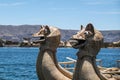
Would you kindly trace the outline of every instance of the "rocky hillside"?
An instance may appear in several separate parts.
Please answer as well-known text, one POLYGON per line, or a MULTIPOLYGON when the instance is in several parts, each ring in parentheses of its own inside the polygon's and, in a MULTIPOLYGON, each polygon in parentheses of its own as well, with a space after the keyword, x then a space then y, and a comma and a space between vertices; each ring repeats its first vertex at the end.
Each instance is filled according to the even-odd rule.
MULTIPOLYGON (((39 31, 40 25, 21 25, 17 26, 9 25, 0 25, 0 38, 7 40, 16 41, 22 41, 24 37, 25 38, 32 38, 32 36, 31 35, 36 32, 39 31)), ((101 31, 104 37, 104 42, 112 42, 120 40, 120 30, 111 30, 109 31, 101 31)), ((72 35, 76 33, 78 30, 66 30, 60 29, 62 36, 61 40, 65 41, 69 39, 72 35)))

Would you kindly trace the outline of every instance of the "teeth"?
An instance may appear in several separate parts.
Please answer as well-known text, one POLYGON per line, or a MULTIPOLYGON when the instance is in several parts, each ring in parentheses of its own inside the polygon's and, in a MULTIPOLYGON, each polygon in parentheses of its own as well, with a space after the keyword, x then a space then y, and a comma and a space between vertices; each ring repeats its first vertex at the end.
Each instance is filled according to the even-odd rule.
POLYGON ((40 40, 33 41, 36 43, 44 42, 46 40, 44 39, 40 40))
POLYGON ((80 43, 76 40, 69 40, 69 41, 72 46, 77 44, 80 43))
POLYGON ((36 43, 40 43, 45 41, 45 37, 43 36, 36 36, 38 37, 34 37, 34 42, 36 43))
POLYGON ((69 41, 73 48, 77 48, 75 49, 82 47, 86 44, 86 40, 76 39, 70 39, 69 41))

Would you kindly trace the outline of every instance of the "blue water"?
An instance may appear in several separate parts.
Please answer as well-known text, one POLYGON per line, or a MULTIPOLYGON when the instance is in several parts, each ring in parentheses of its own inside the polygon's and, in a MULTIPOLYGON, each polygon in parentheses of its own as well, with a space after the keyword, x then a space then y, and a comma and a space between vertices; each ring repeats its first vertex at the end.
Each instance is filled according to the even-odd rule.
MULTIPOLYGON (((39 48, 28 48, 12 47, 2 47, 4 48, 0 48, 0 80, 38 80, 36 75, 36 71, 35 66, 36 60, 39 50, 39 48)), ((120 60, 120 48, 103 48, 99 53, 97 57, 97 58, 102 60, 102 65, 105 67, 116 67, 116 60, 120 60)), ((67 61, 66 57, 70 57, 75 59, 77 58, 76 55, 77 50, 72 48, 58 48, 57 53, 58 62, 59 61, 67 61)))

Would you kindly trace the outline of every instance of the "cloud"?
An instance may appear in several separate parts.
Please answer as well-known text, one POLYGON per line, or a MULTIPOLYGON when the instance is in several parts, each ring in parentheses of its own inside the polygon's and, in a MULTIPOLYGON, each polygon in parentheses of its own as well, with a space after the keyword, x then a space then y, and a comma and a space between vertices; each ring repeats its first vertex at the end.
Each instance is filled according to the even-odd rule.
POLYGON ((84 4, 91 5, 95 5, 104 4, 101 2, 87 2, 84 4))
POLYGON ((120 11, 113 11, 109 12, 91 12, 89 13, 96 14, 120 14, 120 11))
POLYGON ((6 7, 11 6, 17 6, 24 5, 26 3, 24 2, 15 2, 13 3, 0 3, 0 6, 6 7))
POLYGON ((57 8, 53 7, 48 9, 55 10, 76 10, 76 8, 57 8))
POLYGON ((113 4, 118 4, 117 0, 113 0, 109 1, 102 0, 100 1, 92 1, 88 2, 90 1, 85 2, 86 5, 100 5, 113 4))

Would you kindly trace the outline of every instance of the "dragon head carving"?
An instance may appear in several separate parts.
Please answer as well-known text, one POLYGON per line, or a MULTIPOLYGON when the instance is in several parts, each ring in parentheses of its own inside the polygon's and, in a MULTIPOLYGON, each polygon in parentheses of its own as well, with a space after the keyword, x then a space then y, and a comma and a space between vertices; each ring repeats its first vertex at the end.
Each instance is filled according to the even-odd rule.
POLYGON ((33 35, 31 36, 36 37, 40 39, 35 41, 37 43, 39 43, 43 46, 50 47, 48 48, 52 47, 56 47, 54 48, 58 47, 58 46, 60 42, 60 37, 61 37, 59 29, 58 29, 55 27, 50 26, 46 25, 42 25, 44 26, 41 26, 39 31, 38 32, 33 34, 33 35))
POLYGON ((85 27, 87 28, 84 28, 81 24, 81 29, 78 33, 77 31, 77 34, 73 35, 69 41, 73 48, 84 50, 88 51, 92 51, 93 53, 97 53, 100 49, 103 42, 103 37, 101 33, 101 32, 98 31, 94 29, 93 25, 90 23, 85 27))

